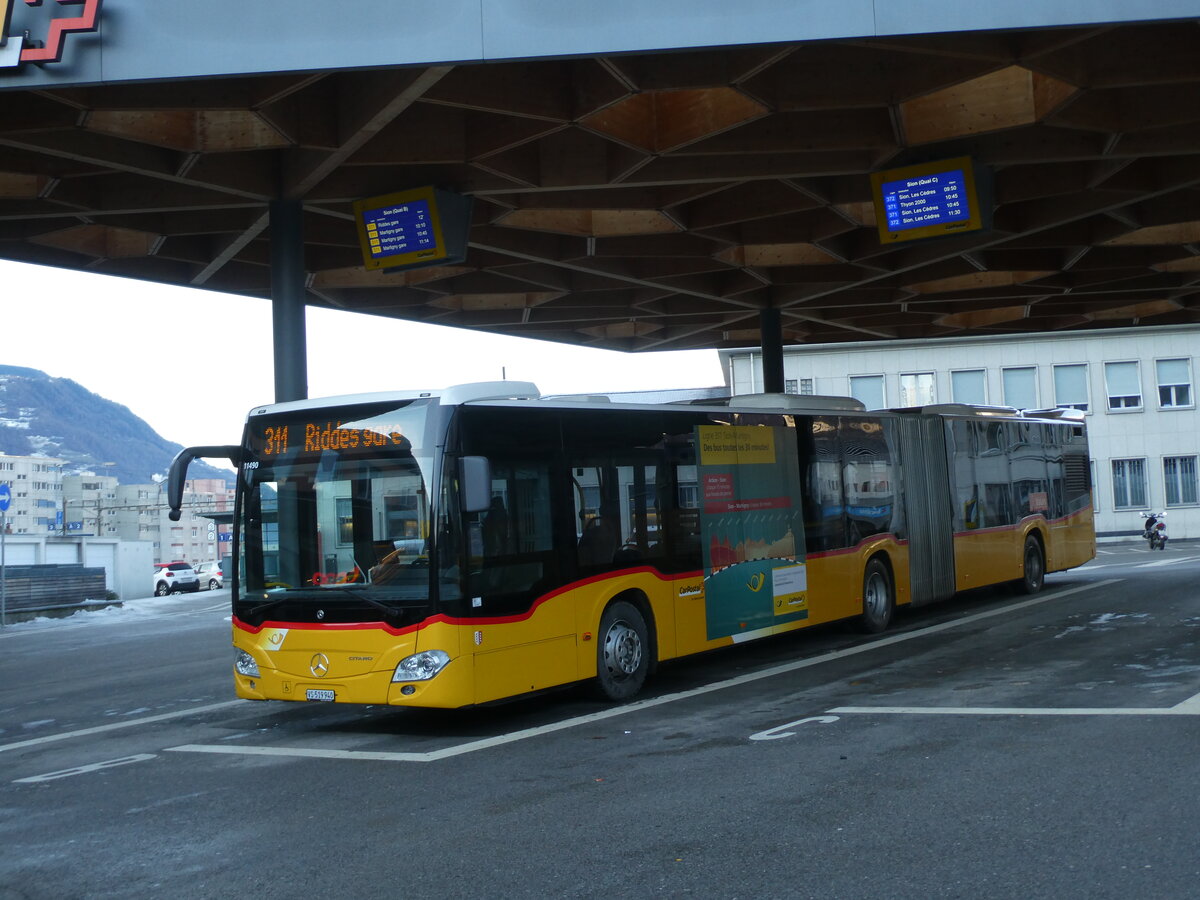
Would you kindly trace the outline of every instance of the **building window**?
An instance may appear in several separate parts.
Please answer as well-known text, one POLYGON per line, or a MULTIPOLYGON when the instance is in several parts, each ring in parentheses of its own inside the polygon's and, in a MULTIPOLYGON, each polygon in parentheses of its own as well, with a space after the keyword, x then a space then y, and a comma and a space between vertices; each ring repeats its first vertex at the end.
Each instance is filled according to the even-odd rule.
POLYGON ((883 375, 863 375, 859 376, 850 376, 850 395, 864 404, 867 409, 881 409, 886 407, 883 375))
POLYGON ((913 407, 929 405, 935 403, 934 388, 934 375, 931 371, 921 373, 908 373, 899 375, 900 391, 900 406, 905 407, 913 407))
POLYGON ((1036 367, 1019 367, 1002 369, 1004 396, 1004 403, 1018 409, 1033 409, 1037 407, 1036 375, 1036 367))
POLYGON ((1186 358, 1156 360, 1159 401, 1160 408, 1192 407, 1193 403, 1191 393, 1190 360, 1186 358))
POLYGON ((1109 410, 1119 410, 1140 409, 1142 405, 1138 364, 1135 360, 1128 362, 1105 362, 1105 376, 1109 410))
POLYGON ((794 379, 785 379, 784 388, 784 392, 788 394, 798 394, 798 381, 794 379))
POLYGON ((1166 457, 1163 461, 1163 466, 1166 502, 1166 506, 1194 505, 1198 503, 1197 456, 1166 457))
POLYGON ((348 498, 337 498, 336 503, 337 535, 338 545, 348 545, 353 543, 353 529, 352 524, 353 520, 352 499, 348 498))
POLYGON ((1089 411, 1089 401, 1086 364, 1069 364, 1067 365, 1054 365, 1053 370, 1055 397, 1055 405, 1060 408, 1071 408, 1083 411, 1089 411))
POLYGON ((1115 459, 1111 461, 1114 502, 1114 509, 1143 508, 1147 507, 1146 471, 1144 459, 1115 459))
POLYGON ((802 395, 812 395, 815 393, 814 384, 814 379, 810 378, 801 378, 799 381, 799 393, 802 395))
POLYGON ((959 370, 951 372, 951 386, 952 398, 953 402, 979 405, 986 405, 986 385, 985 370, 981 369, 959 370))

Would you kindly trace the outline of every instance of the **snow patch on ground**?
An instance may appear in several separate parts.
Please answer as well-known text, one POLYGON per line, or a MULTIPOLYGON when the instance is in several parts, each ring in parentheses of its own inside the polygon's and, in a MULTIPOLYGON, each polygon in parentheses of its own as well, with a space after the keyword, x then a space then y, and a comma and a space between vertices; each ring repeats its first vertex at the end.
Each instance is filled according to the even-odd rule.
POLYGON ((1138 624, 1142 620, 1153 618, 1147 613, 1104 613, 1096 616, 1084 625, 1070 625, 1054 636, 1055 640, 1094 628, 1102 630, 1110 630, 1124 620, 1133 620, 1122 624, 1138 624))
POLYGON ((118 623, 132 619, 143 620, 158 614, 168 613, 196 600, 196 594, 175 594, 164 597, 152 597, 125 601, 119 606, 112 605, 80 609, 68 616, 56 617, 40 616, 24 621, 7 623, 4 631, 39 630, 52 626, 65 625, 118 623))

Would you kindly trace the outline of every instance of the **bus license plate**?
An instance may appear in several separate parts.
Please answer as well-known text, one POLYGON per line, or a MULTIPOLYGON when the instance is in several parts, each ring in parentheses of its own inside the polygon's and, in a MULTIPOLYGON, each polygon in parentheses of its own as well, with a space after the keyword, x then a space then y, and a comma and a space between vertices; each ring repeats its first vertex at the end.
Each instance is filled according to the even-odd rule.
POLYGON ((332 690, 308 689, 306 692, 306 699, 310 701, 320 701, 331 702, 335 700, 335 692, 332 690))

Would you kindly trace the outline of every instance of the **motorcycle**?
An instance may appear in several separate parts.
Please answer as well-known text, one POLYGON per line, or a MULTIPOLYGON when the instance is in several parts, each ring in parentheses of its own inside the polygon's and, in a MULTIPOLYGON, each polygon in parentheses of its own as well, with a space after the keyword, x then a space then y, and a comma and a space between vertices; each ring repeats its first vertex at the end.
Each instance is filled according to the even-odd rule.
POLYGON ((1153 513, 1141 513, 1142 518, 1147 519, 1142 536, 1148 543, 1150 550, 1164 550, 1168 539, 1165 523, 1165 512, 1153 513))

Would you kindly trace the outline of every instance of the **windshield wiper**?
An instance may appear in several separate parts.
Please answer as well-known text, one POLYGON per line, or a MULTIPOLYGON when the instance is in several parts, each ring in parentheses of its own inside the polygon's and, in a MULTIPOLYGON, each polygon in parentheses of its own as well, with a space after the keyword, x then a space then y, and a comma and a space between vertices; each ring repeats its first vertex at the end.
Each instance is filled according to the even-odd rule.
POLYGON ((401 616, 406 609, 410 609, 419 604, 411 604, 407 606, 394 606, 373 598, 362 592, 344 589, 340 589, 338 593, 346 595, 362 601, 369 605, 382 610, 395 617, 401 616))
POLYGON ((249 609, 246 613, 247 618, 254 617, 270 609, 289 601, 294 598, 288 597, 280 597, 256 605, 249 609))

